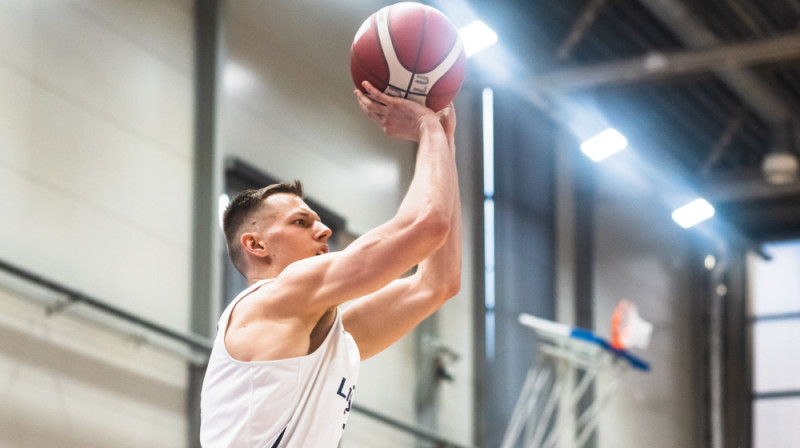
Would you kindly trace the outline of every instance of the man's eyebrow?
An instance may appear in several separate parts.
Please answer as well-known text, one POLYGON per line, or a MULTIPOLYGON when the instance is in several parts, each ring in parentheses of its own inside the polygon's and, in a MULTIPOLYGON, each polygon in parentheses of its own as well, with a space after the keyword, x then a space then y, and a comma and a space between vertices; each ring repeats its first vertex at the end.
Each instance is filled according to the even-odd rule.
POLYGON ((295 215, 299 215, 303 217, 311 217, 315 219, 316 220, 321 221, 321 218, 315 213, 302 210, 300 210, 295 212, 295 215))

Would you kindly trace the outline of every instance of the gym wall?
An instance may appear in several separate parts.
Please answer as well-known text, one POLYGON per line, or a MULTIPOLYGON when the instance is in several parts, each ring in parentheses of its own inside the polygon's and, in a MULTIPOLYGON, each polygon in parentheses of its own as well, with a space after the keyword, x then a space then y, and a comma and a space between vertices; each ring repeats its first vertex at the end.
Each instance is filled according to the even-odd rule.
MULTIPOLYGON (((0 222, 0 257, 10 263, 169 328, 186 332, 189 313, 193 127, 193 6, 190 0, 158 1, 35 1, 1 0, 0 5, 0 202, 3 210, 0 222)), ((0 446, 17 447, 176 447, 185 444, 186 362, 150 348, 125 332, 109 331, 68 316, 82 306, 75 305, 48 317, 37 301, 50 294, 4 277, 0 289, 0 394, 0 446)))

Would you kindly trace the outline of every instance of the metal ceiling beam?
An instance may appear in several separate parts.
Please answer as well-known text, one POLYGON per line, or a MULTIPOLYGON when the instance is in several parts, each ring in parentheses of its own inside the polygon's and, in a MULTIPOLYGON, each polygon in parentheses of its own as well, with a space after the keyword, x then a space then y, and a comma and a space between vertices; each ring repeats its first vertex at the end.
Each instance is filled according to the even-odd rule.
MULTIPOLYGON (((720 78, 735 92, 743 99, 769 124, 778 124, 784 122, 792 115, 790 110, 779 96, 765 83, 752 73, 746 70, 738 70, 722 72, 715 71, 720 78)), ((689 48, 698 48, 723 44, 689 9, 683 1, 677 0, 639 0, 651 13, 671 29, 689 48)))
POLYGON ((579 41, 584 37, 591 26, 606 0, 590 0, 590 2, 585 6, 576 20, 567 36, 557 50, 557 58, 562 61, 566 59, 571 55, 572 51, 579 41))
POLYGON ((796 197, 800 196, 800 182, 784 185, 773 185, 766 182, 759 171, 754 170, 746 173, 740 172, 708 178, 703 180, 698 186, 704 198, 713 203, 718 202, 733 202, 796 197))
MULTIPOLYGON (((622 61, 564 70, 529 78, 523 87, 528 90, 548 93, 607 85, 624 84, 697 73, 716 72, 722 77, 732 77, 734 71, 757 64, 770 63, 800 59, 800 32, 746 43, 719 46, 670 54, 653 52, 643 57, 622 61)), ((762 93, 766 87, 760 81, 751 79, 752 75, 744 75, 745 82, 739 82, 738 85, 748 84, 749 92, 756 92, 770 98, 757 100, 764 103, 758 110, 760 114, 769 116, 768 122, 781 122, 790 115, 788 108, 771 93, 762 93), (769 112, 762 112, 763 107, 769 112)), ((746 98, 749 105, 753 106, 751 98, 746 98)))
POLYGON ((734 135, 739 132, 742 126, 746 111, 744 107, 740 106, 732 118, 728 122, 712 148, 708 156, 699 170, 702 176, 708 176, 721 157, 729 146, 734 135))
POLYGON ((792 116, 791 110, 777 94, 764 82, 745 68, 751 65, 800 59, 800 32, 744 43, 726 44, 715 36, 682 2, 675 0, 639 0, 651 13, 674 32, 691 50, 672 54, 653 52, 643 57, 624 61, 566 70, 530 78, 522 84, 527 90, 557 93, 558 91, 644 81, 682 75, 713 72, 763 119, 767 124, 781 124, 792 116))

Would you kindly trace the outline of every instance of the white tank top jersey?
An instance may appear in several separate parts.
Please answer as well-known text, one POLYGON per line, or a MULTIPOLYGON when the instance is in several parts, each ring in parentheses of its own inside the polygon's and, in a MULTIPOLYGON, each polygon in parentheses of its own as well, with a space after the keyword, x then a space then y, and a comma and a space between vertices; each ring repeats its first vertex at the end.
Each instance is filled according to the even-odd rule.
POLYGON ((231 312, 235 305, 249 294, 271 280, 263 280, 252 285, 237 296, 225 310, 218 322, 217 332, 201 392, 201 445, 206 448, 335 448, 342 436, 350 409, 359 371, 360 355, 355 341, 344 329, 339 308, 332 327, 320 347, 309 355, 281 360, 252 362, 237 361, 229 354, 224 344, 224 338, 231 312))

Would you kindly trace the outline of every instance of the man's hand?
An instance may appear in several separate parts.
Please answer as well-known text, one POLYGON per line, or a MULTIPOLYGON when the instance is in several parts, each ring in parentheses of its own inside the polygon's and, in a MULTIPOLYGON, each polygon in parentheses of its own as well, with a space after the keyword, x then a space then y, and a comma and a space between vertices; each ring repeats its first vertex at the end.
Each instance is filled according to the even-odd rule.
POLYGON ((456 118, 455 109, 452 101, 448 106, 436 113, 439 118, 439 120, 442 125, 446 135, 449 142, 453 142, 456 125, 456 118))
POLYGON ((360 106, 370 119, 376 122, 387 136, 418 142, 420 140, 423 126, 433 123, 439 123, 439 118, 431 109, 409 100, 390 96, 379 91, 368 82, 364 80, 363 85, 368 94, 366 95, 356 88, 355 92, 360 106))

